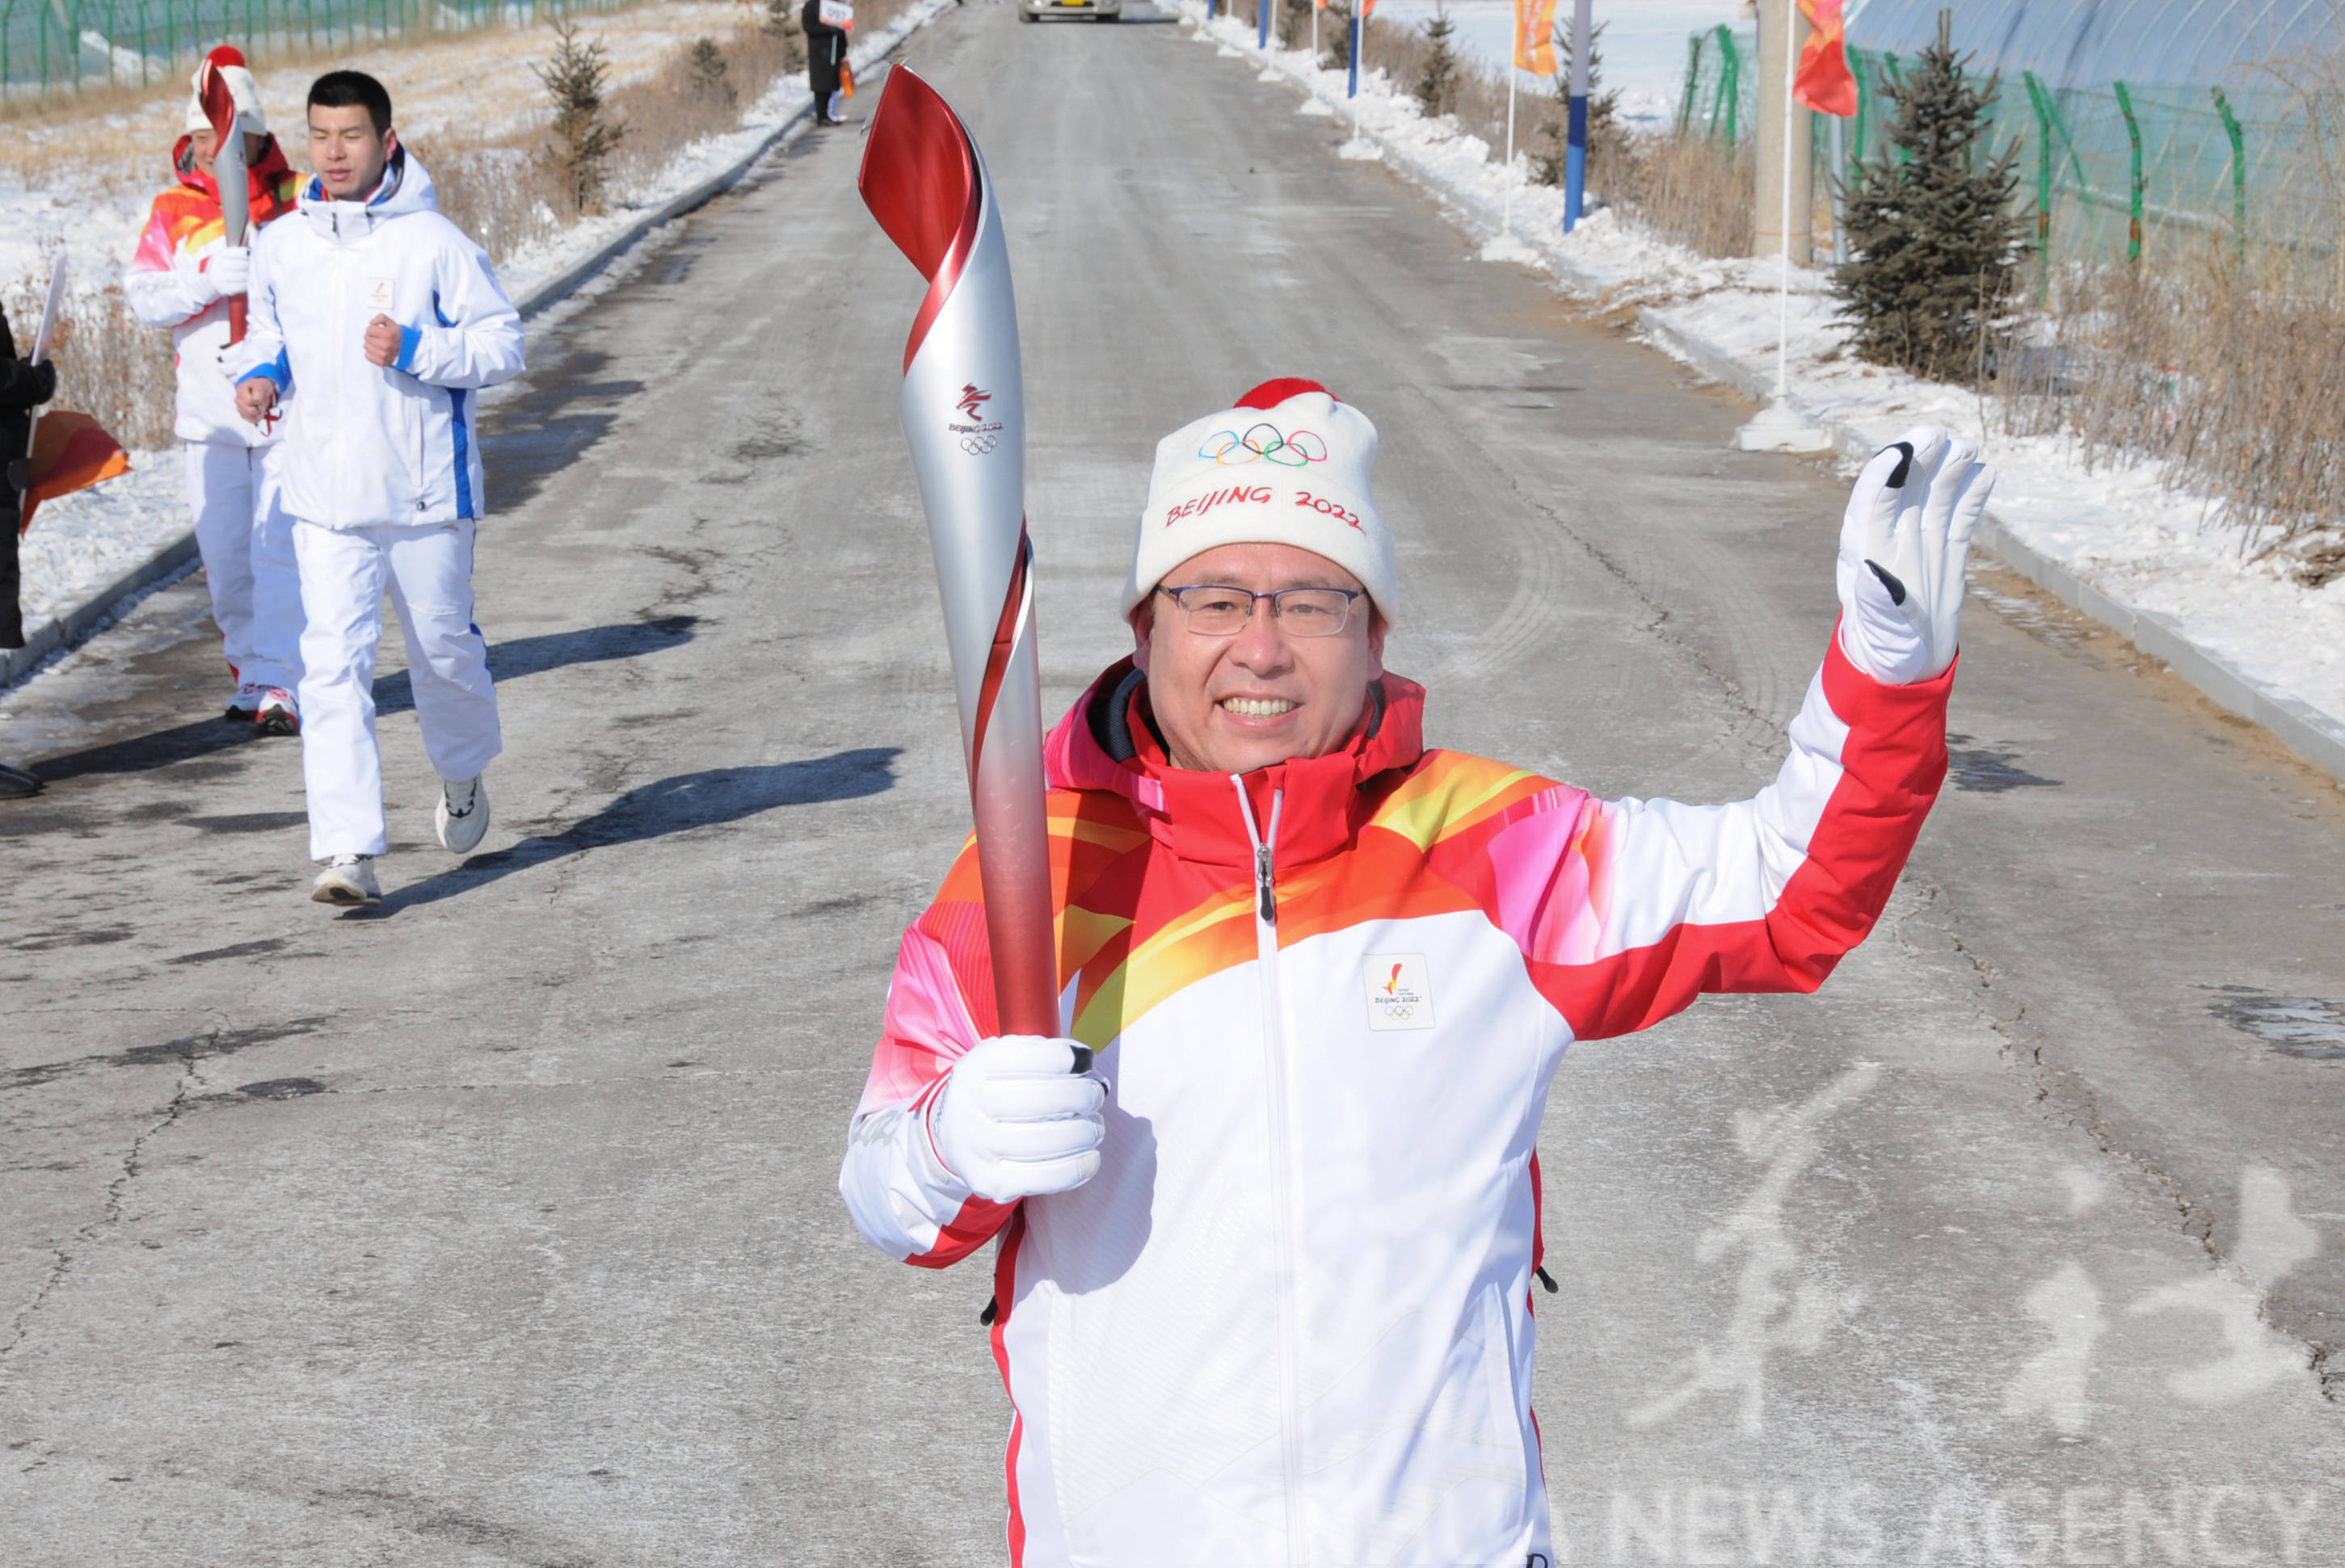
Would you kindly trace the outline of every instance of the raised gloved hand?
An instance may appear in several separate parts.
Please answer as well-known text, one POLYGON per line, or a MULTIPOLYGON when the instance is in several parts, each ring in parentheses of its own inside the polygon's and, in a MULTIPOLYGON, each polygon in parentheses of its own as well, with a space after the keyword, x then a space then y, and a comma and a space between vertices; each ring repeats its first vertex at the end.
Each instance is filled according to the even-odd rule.
POLYGON ((223 247, 212 253, 202 265, 200 275, 217 297, 239 296, 248 292, 249 274, 249 252, 247 247, 223 247))
POLYGON ((1965 588, 1965 561, 1974 530, 1992 491, 1995 474, 1977 460, 1977 448, 1938 427, 1920 425, 1870 460, 1858 478, 1844 515, 1836 571, 1842 649, 1856 666, 1883 683, 1901 684, 1934 679, 1952 664, 1959 645, 1959 616, 1965 588))
POLYGON ((1091 1052, 1070 1039, 1012 1035, 984 1040, 954 1062, 945 1087, 928 1108, 929 1131, 935 1149, 947 1168, 977 1196, 1000 1203, 1069 1190, 1087 1182, 1100 1169, 1106 1085, 1090 1068, 1091 1052))

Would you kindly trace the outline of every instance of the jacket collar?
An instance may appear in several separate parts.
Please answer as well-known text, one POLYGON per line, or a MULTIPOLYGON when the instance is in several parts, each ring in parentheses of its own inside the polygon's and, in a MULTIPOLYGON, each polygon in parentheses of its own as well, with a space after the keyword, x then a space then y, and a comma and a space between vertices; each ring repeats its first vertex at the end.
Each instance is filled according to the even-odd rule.
MULTIPOLYGON (((274 135, 269 137, 261 159, 247 167, 249 196, 255 223, 274 217, 285 206, 279 199, 279 181, 292 172, 274 135)), ((173 175, 180 185, 198 192, 217 205, 218 190, 211 168, 193 159, 190 154, 191 136, 183 134, 174 146, 171 157, 173 175)))
POLYGON ((381 182, 363 200, 341 200, 330 197, 315 174, 303 184, 297 199, 297 206, 320 235, 345 242, 364 238, 387 221, 412 211, 436 208, 436 191, 421 166, 411 158, 404 145, 393 148, 381 182))
MULTIPOLYGON (((1045 744, 1045 770, 1051 787, 1111 791, 1129 798, 1158 843, 1183 859, 1225 866, 1251 866, 1254 844, 1230 774, 1179 769, 1170 764, 1147 704, 1144 682, 1128 657, 1106 670, 1054 728, 1045 744)), ((1412 767, 1422 755, 1423 687, 1388 673, 1371 690, 1368 712, 1345 746, 1321 757, 1294 759, 1241 775, 1258 830, 1267 833, 1275 799, 1278 823, 1273 865, 1282 867, 1307 864, 1348 846, 1369 813, 1362 789, 1382 773, 1412 767)))

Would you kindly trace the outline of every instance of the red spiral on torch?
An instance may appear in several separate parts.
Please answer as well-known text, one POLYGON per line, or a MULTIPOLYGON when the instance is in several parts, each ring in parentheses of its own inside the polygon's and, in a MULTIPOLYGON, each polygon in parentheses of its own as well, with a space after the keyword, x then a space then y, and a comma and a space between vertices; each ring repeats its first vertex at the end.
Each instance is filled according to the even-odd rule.
POLYGON ((878 223, 931 285, 914 320, 903 362, 907 370, 954 288, 977 238, 983 205, 978 160, 961 122, 936 90, 909 68, 899 66, 890 72, 880 111, 874 116, 858 175, 858 190, 878 223))

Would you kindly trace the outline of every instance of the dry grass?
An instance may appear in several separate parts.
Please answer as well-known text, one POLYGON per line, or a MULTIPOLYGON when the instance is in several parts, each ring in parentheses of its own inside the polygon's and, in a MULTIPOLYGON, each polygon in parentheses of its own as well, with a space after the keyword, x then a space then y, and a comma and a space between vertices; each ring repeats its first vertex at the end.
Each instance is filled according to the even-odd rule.
MULTIPOLYGON (((2243 548, 2272 558, 2307 588, 2345 578, 2345 246, 2252 245, 2242 257, 2228 240, 2208 237, 2182 255, 2060 270, 2048 278, 2041 307, 2014 325, 2001 353, 2004 419, 2015 433, 2055 434, 2076 440, 2088 462, 2160 458, 2169 488, 2221 500, 2226 522, 2241 530, 2243 548)), ((2305 112, 2307 176, 2299 176, 2286 193, 2310 233, 2345 234, 2345 51, 2283 72, 2305 112)))
MULTIPOLYGON (((90 413, 126 447, 134 450, 156 450, 171 445, 175 402, 174 362, 169 334, 144 325, 134 317, 119 287, 110 287, 101 293, 77 295, 61 319, 53 353, 59 369, 58 396, 52 406, 90 413)), ((39 292, 31 282, 21 281, 1 291, 21 351, 28 353, 40 307, 39 292)))
POLYGON ((2117 266, 2076 269, 2059 278, 2051 307, 2021 325, 2029 339, 2004 349, 2002 413, 2013 433, 2061 435, 2076 440, 2088 462, 2158 458, 2169 488, 2222 499, 2226 521, 2243 530, 2245 547, 2277 553, 2309 588, 2345 573, 2345 291, 2243 270, 2216 253, 2192 265, 2159 270, 2117 266))

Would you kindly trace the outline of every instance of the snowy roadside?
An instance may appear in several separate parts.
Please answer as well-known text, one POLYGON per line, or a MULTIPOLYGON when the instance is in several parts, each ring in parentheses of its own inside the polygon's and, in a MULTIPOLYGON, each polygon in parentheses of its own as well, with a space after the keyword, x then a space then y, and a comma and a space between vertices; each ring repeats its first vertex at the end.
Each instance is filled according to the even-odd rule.
MULTIPOLYGON (((1981 440, 2001 476, 1983 545, 2050 592, 2126 636, 2225 706, 2266 726, 2293 750, 2345 780, 2345 577, 2309 590, 2249 557, 2239 531, 2222 525, 2219 505, 2166 490, 2155 461, 2089 464, 2069 441, 2002 434, 1993 407, 1973 393, 1849 358, 1822 271, 1794 268, 1789 325, 1792 401, 1827 426, 1851 464, 1919 421, 1937 422, 1981 440)), ((1185 0, 1180 9, 1198 41, 1234 54, 1309 94, 1300 111, 1358 126, 1337 156, 1381 158, 1428 188, 1458 226, 1485 239, 1480 258, 1544 269, 1568 290, 1614 307, 1635 307, 1648 341, 1704 374, 1755 393, 1772 387, 1780 333, 1776 262, 1704 258, 1599 208, 1564 237, 1560 191, 1529 184, 1521 146, 1511 171, 1483 140, 1423 116, 1415 99, 1374 71, 1349 101, 1342 72, 1317 70, 1308 50, 1256 52, 1253 28, 1185 0)))
MULTIPOLYGON (((41 508, 34 527, 20 542, 27 647, 0 653, 0 687, 12 683, 104 622, 124 597, 179 576, 196 561, 178 448, 132 453, 130 473, 41 508)), ((577 222, 551 242, 525 248, 499 267, 500 277, 524 317, 532 317, 568 297, 582 282, 651 231, 716 196, 812 112, 811 96, 802 76, 781 78, 744 112, 738 129, 688 147, 607 214, 577 222)), ((860 74, 956 0, 919 0, 893 21, 854 46, 849 59, 860 74)))

